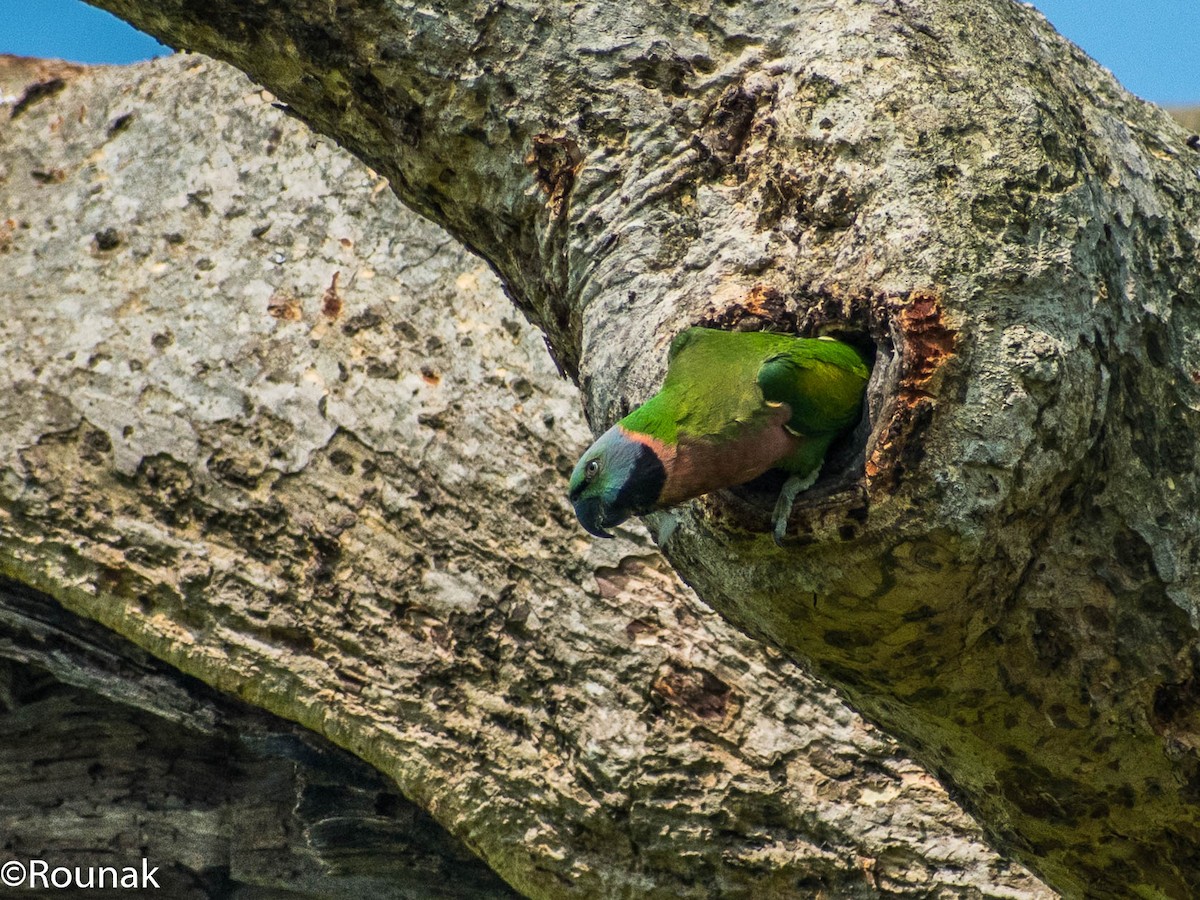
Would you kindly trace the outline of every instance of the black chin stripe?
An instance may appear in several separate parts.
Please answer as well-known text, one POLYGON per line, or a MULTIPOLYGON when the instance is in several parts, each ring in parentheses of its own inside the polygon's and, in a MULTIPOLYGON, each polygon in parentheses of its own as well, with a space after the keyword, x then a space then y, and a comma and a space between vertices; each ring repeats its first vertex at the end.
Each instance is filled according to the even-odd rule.
POLYGON ((639 443, 639 451, 629 478, 622 486, 613 504, 614 508, 627 510, 639 514, 653 509, 665 484, 666 474, 664 466, 650 447, 639 443))

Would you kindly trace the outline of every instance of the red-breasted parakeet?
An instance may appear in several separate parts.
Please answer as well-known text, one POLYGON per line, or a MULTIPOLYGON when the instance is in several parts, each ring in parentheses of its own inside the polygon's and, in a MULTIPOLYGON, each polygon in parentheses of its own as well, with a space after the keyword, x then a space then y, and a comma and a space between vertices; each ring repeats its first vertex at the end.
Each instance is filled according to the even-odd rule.
POLYGON ((670 346, 666 378, 659 392, 599 437, 581 457, 570 478, 569 498, 583 527, 595 536, 611 537, 607 530, 630 517, 668 508, 705 493, 748 482, 771 468, 789 473, 775 508, 775 539, 781 541, 795 496, 815 483, 831 441, 858 422, 869 371, 858 351, 847 344, 827 338, 810 339, 765 332, 733 332, 695 327, 678 334, 670 346))

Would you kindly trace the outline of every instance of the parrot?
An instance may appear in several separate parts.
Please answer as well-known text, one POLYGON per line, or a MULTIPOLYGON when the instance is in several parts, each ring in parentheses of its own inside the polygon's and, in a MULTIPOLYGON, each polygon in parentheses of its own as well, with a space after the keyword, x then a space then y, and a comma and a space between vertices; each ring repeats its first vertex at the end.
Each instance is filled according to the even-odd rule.
POLYGON ((660 391, 607 430, 583 453, 570 476, 568 497, 583 528, 596 537, 613 537, 607 530, 631 517, 668 509, 707 492, 746 483, 772 468, 787 474, 774 510, 774 540, 781 545, 795 497, 816 482, 829 446, 838 435, 858 422, 870 372, 860 353, 849 344, 827 337, 807 338, 770 332, 735 332, 692 326, 675 337, 669 348, 667 374, 660 391))

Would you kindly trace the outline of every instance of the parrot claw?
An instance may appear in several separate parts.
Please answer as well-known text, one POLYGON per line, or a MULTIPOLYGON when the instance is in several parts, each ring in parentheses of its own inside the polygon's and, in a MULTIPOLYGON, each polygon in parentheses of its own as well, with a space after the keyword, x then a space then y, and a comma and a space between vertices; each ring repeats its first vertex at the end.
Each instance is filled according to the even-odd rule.
POLYGON ((656 544, 660 547, 664 546, 671 538, 679 524, 679 520, 676 515, 666 512, 655 512, 649 514, 645 517, 653 531, 656 544))
POLYGON ((820 466, 806 475, 792 475, 785 482, 781 489, 774 511, 774 528, 773 535, 776 545, 782 547, 790 515, 796 496, 813 485, 819 476, 820 466))

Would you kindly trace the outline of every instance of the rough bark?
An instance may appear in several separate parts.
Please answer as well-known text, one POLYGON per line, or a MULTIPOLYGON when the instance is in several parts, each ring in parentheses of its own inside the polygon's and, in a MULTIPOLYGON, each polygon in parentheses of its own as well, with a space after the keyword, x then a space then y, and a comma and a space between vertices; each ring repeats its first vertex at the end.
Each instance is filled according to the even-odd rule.
MULTIPOLYGON (((231 897, 267 900, 285 890, 290 898, 397 900, 511 898, 516 896, 495 874, 368 765, 316 735, 187 678, 101 626, 68 613, 49 598, 0 579, 0 842, 5 860, 43 860, 53 867, 128 866, 146 857, 164 896, 177 900, 231 897)), ((54 891, 55 896, 91 896, 95 891, 54 891)), ((27 886, 4 896, 31 896, 27 886)))
POLYGON ((1029 8, 1007 0, 859 0, 650 4, 347 0, 341 3, 97 0, 167 41, 233 61, 389 178, 397 194, 483 254, 580 384, 597 429, 654 389, 670 336, 689 323, 715 322, 856 335, 877 351, 865 464, 835 465, 793 516, 793 546, 778 550, 766 536, 769 502, 724 494, 692 505, 666 555, 705 601, 742 627, 814 666, 956 787, 995 837, 1068 893, 1186 897, 1200 878, 1200 698, 1197 645, 1198 503, 1195 453, 1200 395, 1196 250, 1199 147, 1159 109, 1133 98, 1029 8))
POLYGON ((518 323, 483 264, 397 204, 381 178, 273 108, 264 92, 210 60, 180 57, 131 70, 96 71, 29 106, 0 134, 0 206, 10 218, 0 265, 12 301, 0 330, 0 564, 5 572, 118 631, 183 671, 321 733, 377 767, 519 889, 533 896, 764 897, 820 893, 841 897, 1049 897, 1043 885, 982 846, 977 828, 912 760, 788 661, 741 635, 695 601, 638 532, 597 544, 576 529, 561 483, 586 435, 573 390, 556 376, 537 333, 518 323))

